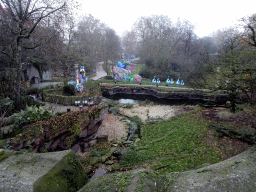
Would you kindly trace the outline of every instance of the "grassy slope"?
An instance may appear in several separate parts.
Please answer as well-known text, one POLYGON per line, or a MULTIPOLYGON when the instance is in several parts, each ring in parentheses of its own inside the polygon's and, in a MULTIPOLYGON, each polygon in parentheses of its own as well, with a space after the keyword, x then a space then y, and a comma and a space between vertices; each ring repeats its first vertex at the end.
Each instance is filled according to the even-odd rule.
POLYGON ((221 155, 221 150, 217 148, 214 144, 208 146, 204 140, 209 128, 208 127, 209 121, 204 120, 195 114, 195 112, 192 112, 177 116, 169 121, 163 122, 156 124, 144 126, 142 130, 142 139, 140 143, 140 147, 142 148, 146 146, 147 148, 139 151, 139 155, 149 158, 154 158, 145 164, 145 166, 150 166, 150 168, 159 172, 159 174, 163 174, 169 172, 178 172, 187 170, 199 165, 206 163, 210 163, 210 164, 218 162, 222 160, 221 155))

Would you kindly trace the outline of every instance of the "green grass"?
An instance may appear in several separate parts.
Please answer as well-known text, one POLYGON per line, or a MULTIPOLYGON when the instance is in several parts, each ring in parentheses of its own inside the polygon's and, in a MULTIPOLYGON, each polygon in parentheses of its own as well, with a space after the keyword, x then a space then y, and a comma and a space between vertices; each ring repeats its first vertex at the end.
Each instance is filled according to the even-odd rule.
POLYGON ((144 156, 145 159, 153 158, 154 160, 146 162, 153 170, 157 171, 161 175, 170 172, 179 172, 187 170, 199 165, 206 163, 210 163, 211 164, 216 163, 222 160, 221 155, 220 157, 221 151, 217 148, 215 148, 206 144, 203 140, 205 139, 208 128, 209 122, 200 118, 192 112, 177 116, 171 120, 151 125, 144 125, 142 128, 142 139, 140 142, 138 147, 142 149, 138 151, 138 156, 144 156))

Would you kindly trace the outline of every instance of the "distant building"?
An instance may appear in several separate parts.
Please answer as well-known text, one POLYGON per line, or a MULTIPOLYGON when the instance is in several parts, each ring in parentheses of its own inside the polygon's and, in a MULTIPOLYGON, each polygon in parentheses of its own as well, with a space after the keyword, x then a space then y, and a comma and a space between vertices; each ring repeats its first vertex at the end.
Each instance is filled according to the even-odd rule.
POLYGON ((43 80, 51 80, 51 70, 47 70, 42 72, 42 80, 41 78, 38 71, 34 66, 33 64, 29 63, 22 63, 22 68, 21 81, 30 81, 30 84, 37 84, 41 82, 43 80))

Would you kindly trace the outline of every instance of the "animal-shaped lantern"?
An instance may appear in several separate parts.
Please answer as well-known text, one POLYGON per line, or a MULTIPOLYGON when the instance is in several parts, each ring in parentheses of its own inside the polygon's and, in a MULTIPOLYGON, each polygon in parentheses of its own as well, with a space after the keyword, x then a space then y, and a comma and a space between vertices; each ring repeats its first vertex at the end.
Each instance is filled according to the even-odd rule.
POLYGON ((157 82, 157 84, 160 84, 160 79, 158 77, 157 82))
POLYGON ((169 75, 168 78, 166 81, 167 84, 170 84, 169 75))
POLYGON ((172 78, 170 81, 170 84, 173 84, 174 82, 172 78))
POLYGON ((179 77, 177 81, 176 80, 176 85, 180 85, 179 77))
POLYGON ((154 79, 153 78, 152 83, 156 83, 156 79, 155 78, 157 76, 154 76, 154 79))
POLYGON ((180 85, 183 86, 184 86, 184 81, 182 79, 180 85))

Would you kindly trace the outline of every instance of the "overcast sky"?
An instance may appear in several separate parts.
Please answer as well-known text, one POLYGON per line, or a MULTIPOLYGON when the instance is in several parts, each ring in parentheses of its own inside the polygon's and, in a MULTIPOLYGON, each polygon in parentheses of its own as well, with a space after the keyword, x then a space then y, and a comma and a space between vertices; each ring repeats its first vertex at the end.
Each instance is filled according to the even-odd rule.
POLYGON ((139 17, 143 16, 160 15, 166 15, 170 18, 172 22, 176 22, 178 18, 190 21, 195 27, 195 33, 200 37, 207 36, 218 29, 221 29, 226 27, 233 26, 238 23, 237 20, 243 17, 251 15, 256 12, 256 0, 215 0, 213 1, 205 0, 137 0, 82 0, 81 12, 85 14, 91 14, 109 27, 113 29, 121 36, 125 30, 131 31, 133 25, 139 17))

